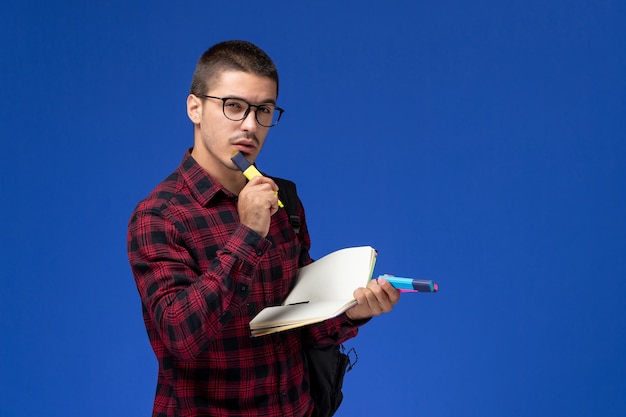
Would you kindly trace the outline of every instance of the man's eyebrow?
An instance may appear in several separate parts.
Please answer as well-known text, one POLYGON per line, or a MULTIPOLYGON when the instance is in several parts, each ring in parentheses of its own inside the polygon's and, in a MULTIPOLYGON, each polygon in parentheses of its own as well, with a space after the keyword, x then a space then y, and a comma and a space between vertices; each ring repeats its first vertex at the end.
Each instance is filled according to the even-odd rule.
MULTIPOLYGON (((255 103, 250 101, 247 99, 237 96, 233 95, 227 95, 223 97, 226 98, 233 99, 237 99, 245 101, 251 104, 255 104, 255 103)), ((256 103, 260 104, 270 104, 276 106, 276 100, 272 98, 268 98, 270 99, 266 99, 256 103)))

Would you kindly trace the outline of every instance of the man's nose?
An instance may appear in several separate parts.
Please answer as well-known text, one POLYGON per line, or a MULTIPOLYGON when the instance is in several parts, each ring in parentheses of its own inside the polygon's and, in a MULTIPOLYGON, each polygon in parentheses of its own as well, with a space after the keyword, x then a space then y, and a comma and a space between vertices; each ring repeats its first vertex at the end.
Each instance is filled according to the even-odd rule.
POLYGON ((242 121, 242 126, 245 130, 249 131, 252 130, 256 130, 257 127, 256 112, 257 109, 251 106, 248 110, 248 113, 242 121))

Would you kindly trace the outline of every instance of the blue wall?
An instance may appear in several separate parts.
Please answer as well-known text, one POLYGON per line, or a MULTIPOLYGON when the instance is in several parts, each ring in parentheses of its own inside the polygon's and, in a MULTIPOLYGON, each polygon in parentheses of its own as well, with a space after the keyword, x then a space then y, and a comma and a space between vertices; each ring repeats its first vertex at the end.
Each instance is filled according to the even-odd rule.
POLYGON ((626 280, 626 122, 626 7, 624 1, 377 1, 316 2, 312 4, 245 2, 53 2, 8 0, 0 5, 1 207, 0 416, 148 416, 156 381, 156 363, 145 334, 138 297, 125 255, 126 224, 134 205, 177 165, 193 137, 184 102, 196 59, 210 44, 239 37, 257 43, 275 59, 282 77, 279 104, 287 110, 280 125, 272 130, 258 164, 264 171, 296 180, 307 210, 315 258, 347 245, 372 245, 380 251, 376 271, 438 280, 439 294, 407 294, 393 312, 370 322, 349 345, 359 350, 359 365, 346 377, 345 400, 338 416, 626 416, 626 280))

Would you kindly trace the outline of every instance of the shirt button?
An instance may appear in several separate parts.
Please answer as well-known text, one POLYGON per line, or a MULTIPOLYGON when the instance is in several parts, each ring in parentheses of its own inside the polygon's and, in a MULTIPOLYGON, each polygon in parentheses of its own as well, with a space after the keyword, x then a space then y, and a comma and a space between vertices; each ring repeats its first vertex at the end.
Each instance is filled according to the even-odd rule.
POLYGON ((240 291, 243 292, 247 291, 247 286, 245 285, 241 285, 240 287, 240 291))
POLYGON ((259 257, 260 256, 264 254, 263 253, 261 250, 257 250, 256 253, 259 257))

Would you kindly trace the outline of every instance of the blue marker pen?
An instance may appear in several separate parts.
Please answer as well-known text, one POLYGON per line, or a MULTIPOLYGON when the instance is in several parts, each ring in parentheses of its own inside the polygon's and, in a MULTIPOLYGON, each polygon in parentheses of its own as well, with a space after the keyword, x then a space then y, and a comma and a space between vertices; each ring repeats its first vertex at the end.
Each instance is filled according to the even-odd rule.
POLYGON ((412 292, 438 292, 438 284, 430 280, 422 280, 409 278, 405 278, 387 275, 381 275, 377 278, 383 278, 393 285, 397 289, 401 291, 412 292))

